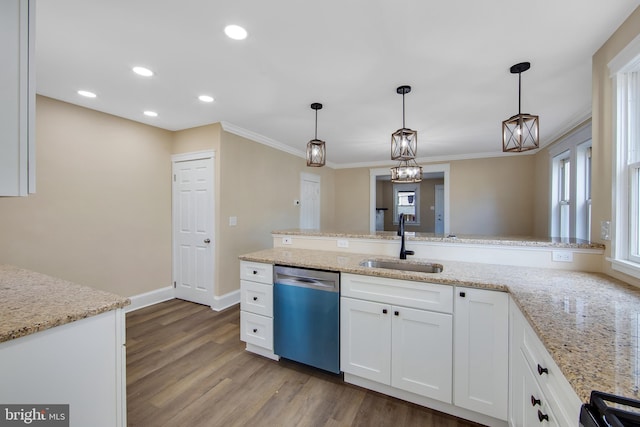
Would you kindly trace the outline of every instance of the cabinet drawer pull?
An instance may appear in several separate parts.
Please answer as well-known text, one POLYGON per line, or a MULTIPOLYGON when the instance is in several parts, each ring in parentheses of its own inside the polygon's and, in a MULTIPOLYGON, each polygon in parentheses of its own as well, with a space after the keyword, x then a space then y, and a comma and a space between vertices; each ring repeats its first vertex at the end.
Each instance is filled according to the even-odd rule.
POLYGON ((399 316, 399 311, 394 311, 394 315, 397 316, 399 316))
POLYGON ((548 370, 547 368, 543 368, 539 363, 537 366, 537 369, 538 373, 541 377, 544 374, 548 374, 548 370))
POLYGON ((541 405, 541 400, 537 399, 532 395, 531 396, 531 402, 532 406, 541 405))
POLYGON ((538 418, 541 423, 544 421, 549 421, 549 417, 548 415, 543 413, 539 410, 538 411, 538 418))
POLYGON ((459 296, 464 298, 465 296, 466 298, 466 293, 464 292, 459 292, 459 296))
POLYGON ((257 295, 256 297, 255 295, 253 298, 253 301, 257 301, 258 299, 257 295))
POLYGON ((383 309, 382 312, 383 314, 387 314, 388 310, 387 309, 383 309))
POLYGON ((258 271, 257 270, 253 270, 252 273, 253 275, 257 275, 258 273, 258 271))
POLYGON ((254 328, 253 331, 253 333, 257 333, 258 329, 256 328, 254 328))

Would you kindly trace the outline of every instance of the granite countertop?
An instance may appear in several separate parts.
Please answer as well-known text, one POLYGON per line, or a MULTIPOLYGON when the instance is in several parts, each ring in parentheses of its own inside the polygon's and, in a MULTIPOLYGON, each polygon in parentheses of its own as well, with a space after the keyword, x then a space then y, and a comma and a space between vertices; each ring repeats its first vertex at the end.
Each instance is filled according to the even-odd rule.
POLYGON ((640 289, 602 274, 535 268, 447 261, 438 262, 444 265, 444 272, 434 274, 361 267, 359 263, 366 259, 395 259, 390 257, 303 249, 274 248, 243 255, 240 259, 249 261, 288 265, 442 284, 473 287, 509 292, 581 400, 588 403, 591 390, 598 390, 638 399, 640 380, 640 289))
POLYGON ((129 305, 130 299, 107 292, 80 285, 67 281, 31 271, 8 265, 0 265, 0 343, 75 321, 129 305))
MULTIPOLYGON (((436 242, 454 244, 482 245, 519 246, 545 248, 590 249, 604 250, 605 245, 575 238, 544 238, 521 236, 491 236, 469 235, 444 235, 432 233, 418 233, 414 235, 405 235, 406 239, 410 241, 436 242)), ((296 229, 282 230, 272 231, 273 235, 325 237, 383 240, 399 240, 400 238, 395 231, 378 231, 374 233, 364 232, 352 232, 348 233, 314 230, 296 229)))

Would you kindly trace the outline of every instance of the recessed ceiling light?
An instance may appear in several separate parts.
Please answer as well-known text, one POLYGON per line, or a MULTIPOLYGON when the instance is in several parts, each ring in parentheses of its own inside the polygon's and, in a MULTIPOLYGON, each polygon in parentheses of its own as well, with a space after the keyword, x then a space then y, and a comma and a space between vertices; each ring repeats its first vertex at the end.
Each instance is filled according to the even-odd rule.
POLYGON ((203 102, 210 103, 214 101, 214 98, 210 96, 206 95, 200 95, 198 98, 199 100, 203 102))
POLYGON ((224 31, 227 36, 232 39, 237 40, 244 40, 247 36, 247 32, 244 28, 237 25, 229 25, 225 27, 224 31))
POLYGON ((157 112, 146 110, 148 111, 144 111, 144 115, 151 117, 157 117, 158 115, 158 113, 157 112))
POLYGON ((82 90, 78 90, 77 93, 82 96, 89 98, 96 98, 97 95, 95 93, 88 91, 82 90))
POLYGON ((137 67, 133 67, 133 71, 137 74, 142 76, 149 77, 154 75, 153 71, 152 71, 149 69, 144 67, 136 66, 137 67))

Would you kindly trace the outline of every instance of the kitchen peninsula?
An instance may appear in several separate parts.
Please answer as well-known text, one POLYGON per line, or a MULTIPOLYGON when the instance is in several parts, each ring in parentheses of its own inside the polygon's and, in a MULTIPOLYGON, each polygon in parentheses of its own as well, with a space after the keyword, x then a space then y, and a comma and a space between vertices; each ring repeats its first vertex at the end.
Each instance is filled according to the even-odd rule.
MULTIPOLYGON (((274 248, 240 256, 246 262, 284 265, 338 271, 349 277, 369 277, 452 286, 455 299, 471 288, 509 294, 510 304, 508 322, 511 328, 509 349, 511 388, 518 388, 520 383, 514 383, 516 359, 523 359, 518 370, 529 359, 537 359, 534 341, 540 342, 541 353, 549 353, 549 364, 557 365, 561 379, 546 374, 547 370, 538 363, 539 374, 534 372, 535 377, 549 377, 549 382, 568 384, 558 397, 552 387, 547 392, 547 400, 561 399, 566 402, 564 414, 556 414, 556 420, 577 420, 580 404, 588 401, 592 389, 638 398, 638 320, 640 312, 640 289, 596 272, 581 271, 583 266, 600 260, 604 246, 587 242, 523 239, 416 236, 408 238, 406 245, 417 253, 402 263, 430 262, 442 264, 444 270, 439 273, 425 273, 363 266, 365 260, 398 260, 399 238, 393 233, 364 234, 324 233, 295 230, 273 232, 274 248), (527 323, 524 334, 516 330, 527 323), (527 354, 532 347, 534 356, 527 354), (533 332, 527 336, 526 328, 533 332)), ((519 417, 513 406, 518 400, 511 394, 510 417, 519 417)), ((530 369, 536 372, 535 363, 530 369)))
POLYGON ((0 377, 2 381, 0 388, 0 403, 5 404, 69 404, 71 425, 126 426, 125 332, 124 307, 130 304, 130 299, 9 265, 0 265, 0 377))

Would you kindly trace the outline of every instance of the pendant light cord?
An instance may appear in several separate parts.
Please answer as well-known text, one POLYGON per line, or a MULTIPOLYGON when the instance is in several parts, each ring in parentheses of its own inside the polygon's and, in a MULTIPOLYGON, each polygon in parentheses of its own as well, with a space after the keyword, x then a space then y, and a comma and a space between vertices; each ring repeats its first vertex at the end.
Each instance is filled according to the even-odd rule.
POLYGON ((519 92, 518 100, 519 98, 518 107, 518 115, 521 115, 521 72, 518 73, 519 77, 519 92))
POLYGON ((315 135, 314 139, 317 140, 317 117, 318 111, 319 110, 315 109, 315 135))
POLYGON ((404 130, 405 126, 405 94, 403 91, 402 98, 403 111, 402 114, 402 122, 403 120, 402 127, 404 130))

